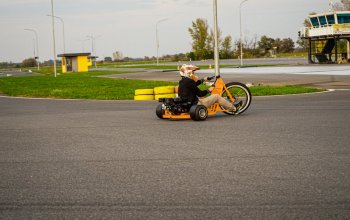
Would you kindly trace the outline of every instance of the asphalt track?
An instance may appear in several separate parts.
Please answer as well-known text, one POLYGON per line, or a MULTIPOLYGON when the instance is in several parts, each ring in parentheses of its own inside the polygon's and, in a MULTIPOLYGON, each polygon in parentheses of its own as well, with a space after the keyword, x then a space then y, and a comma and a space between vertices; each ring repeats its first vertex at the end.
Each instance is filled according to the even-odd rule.
MULTIPOLYGON (((260 67, 238 68, 221 68, 220 73, 226 82, 235 81, 257 85, 270 85, 274 86, 289 85, 294 85, 315 87, 327 89, 350 89, 350 65, 304 65, 302 66, 298 66, 260 67)), ((157 80, 178 82, 180 77, 177 71, 168 72, 156 71, 152 70, 146 71, 139 70, 139 72, 100 76, 103 77, 129 79, 157 80)), ((200 70, 195 73, 201 78, 214 75, 214 69, 209 70, 200 70)), ((204 65, 201 63, 197 63, 197 65, 204 65)), ((119 71, 123 71, 121 68, 119 71)))
POLYGON ((171 121, 157 119, 154 113, 157 102, 60 100, 27 99, 0 97, 0 219, 349 219, 350 213, 350 90, 338 91, 316 94, 268 97, 254 97, 252 105, 246 113, 236 117, 219 115, 202 122, 186 121, 171 121))

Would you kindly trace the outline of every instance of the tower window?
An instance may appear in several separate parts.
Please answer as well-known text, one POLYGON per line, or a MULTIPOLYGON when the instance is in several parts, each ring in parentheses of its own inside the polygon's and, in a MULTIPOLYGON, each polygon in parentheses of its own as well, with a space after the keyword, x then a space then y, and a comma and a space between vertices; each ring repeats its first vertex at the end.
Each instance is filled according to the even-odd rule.
POLYGON ((350 14, 338 14, 337 16, 338 18, 338 22, 339 24, 343 24, 350 23, 350 14))

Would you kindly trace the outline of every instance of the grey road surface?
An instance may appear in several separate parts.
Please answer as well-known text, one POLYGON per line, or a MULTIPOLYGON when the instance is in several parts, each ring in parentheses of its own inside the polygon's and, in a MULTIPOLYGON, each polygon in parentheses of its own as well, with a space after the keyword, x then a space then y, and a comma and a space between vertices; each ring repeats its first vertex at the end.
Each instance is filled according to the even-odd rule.
POLYGON ((0 97, 0 219, 349 219, 350 213, 350 91, 337 91, 318 94, 254 98, 250 109, 242 115, 236 117, 219 115, 202 122, 186 121, 171 121, 157 119, 154 113, 156 102, 112 101, 98 101, 21 99, 0 97))
MULTIPOLYGON (((262 67, 236 68, 223 68, 219 71, 226 82, 235 81, 257 85, 271 85, 275 86, 288 85, 298 85, 329 89, 350 89, 350 65, 308 65, 304 66, 262 67)), ((102 77, 130 79, 156 80, 177 82, 180 78, 178 71, 166 72, 150 70, 149 71, 145 71, 121 74, 100 76, 102 77)), ((202 77, 211 76, 215 74, 213 69, 209 70, 201 70, 197 71, 197 76, 202 77)))
MULTIPOLYGON (((265 58, 243 59, 243 64, 246 65, 304 65, 308 64, 308 62, 307 58, 300 58, 294 57, 296 58, 265 58)), ((215 63, 214 60, 205 60, 203 61, 189 61, 183 62, 185 61, 177 62, 169 62, 163 64, 165 65, 176 65, 184 63, 194 64, 195 65, 212 65, 215 63)), ((240 65, 240 60, 238 59, 228 59, 226 60, 220 60, 220 64, 229 65, 240 65)))
POLYGON ((1 71, 0 69, 0 77, 11 77, 26 76, 31 76, 40 75, 37 73, 28 72, 24 72, 8 71, 1 71))

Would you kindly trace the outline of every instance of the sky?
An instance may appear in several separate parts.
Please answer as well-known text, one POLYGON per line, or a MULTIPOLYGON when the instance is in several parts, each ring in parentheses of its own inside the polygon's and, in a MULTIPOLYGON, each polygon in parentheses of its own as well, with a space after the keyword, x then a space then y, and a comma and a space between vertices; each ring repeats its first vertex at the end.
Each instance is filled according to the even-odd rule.
MULTIPOLYGON (((157 51, 156 44, 156 25, 159 20, 168 19, 158 24, 159 38, 159 55, 191 52, 191 41, 188 29, 196 18, 207 19, 209 26, 213 28, 213 0, 86 0, 54 0, 54 15, 63 18, 65 26, 66 52, 92 52, 92 40, 86 40, 88 35, 98 37, 95 41, 95 54, 101 58, 112 56, 113 52, 120 51, 125 57, 142 58, 146 56, 156 56, 157 51)), ((46 16, 51 13, 51 0, 0 0, 0 62, 20 62, 29 57, 33 57, 34 52, 35 34, 23 29, 32 29, 37 30, 40 61, 53 59, 53 46, 51 17, 46 16)), ((248 38, 259 37, 265 35, 275 38, 291 38, 297 41, 297 34, 304 20, 310 12, 326 12, 329 8, 329 0, 249 0, 242 5, 242 24, 244 36, 248 38)), ((234 40, 239 38, 239 6, 242 0, 218 0, 218 24, 224 36, 231 35, 234 40)), ((57 54, 63 53, 63 32, 62 23, 55 18, 56 46, 57 54)))

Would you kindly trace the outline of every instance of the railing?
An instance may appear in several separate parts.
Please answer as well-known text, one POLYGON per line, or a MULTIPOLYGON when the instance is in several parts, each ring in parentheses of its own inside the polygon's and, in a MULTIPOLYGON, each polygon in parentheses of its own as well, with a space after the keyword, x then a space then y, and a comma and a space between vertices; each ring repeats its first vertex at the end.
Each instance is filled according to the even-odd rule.
POLYGON ((350 34, 350 24, 334 24, 332 25, 324 25, 317 27, 311 27, 313 28, 308 27, 304 27, 300 29, 299 33, 299 37, 306 37, 325 36, 339 34, 350 34))

